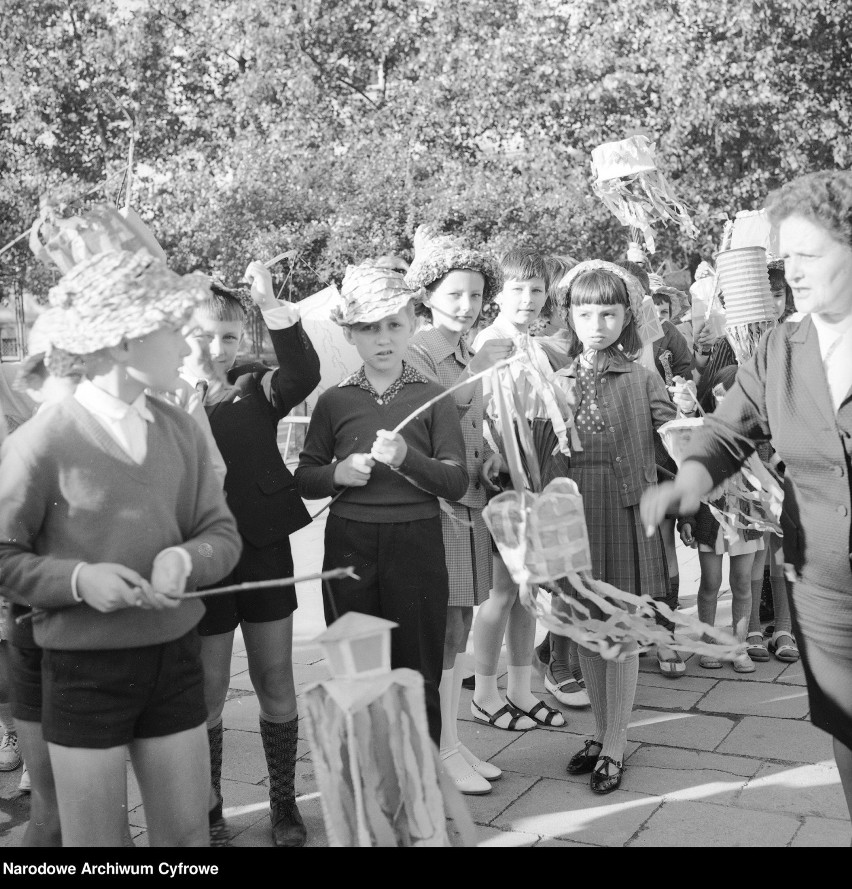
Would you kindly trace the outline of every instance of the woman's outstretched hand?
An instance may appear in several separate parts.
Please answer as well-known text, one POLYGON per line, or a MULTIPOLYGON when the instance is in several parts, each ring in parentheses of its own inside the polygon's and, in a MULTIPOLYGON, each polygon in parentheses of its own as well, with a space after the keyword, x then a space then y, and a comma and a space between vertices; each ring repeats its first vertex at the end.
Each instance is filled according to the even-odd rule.
POLYGON ((686 491, 674 482, 665 482, 645 490, 640 502, 640 517, 647 536, 651 538, 664 517, 671 514, 692 515, 698 510, 700 499, 697 493, 686 491))

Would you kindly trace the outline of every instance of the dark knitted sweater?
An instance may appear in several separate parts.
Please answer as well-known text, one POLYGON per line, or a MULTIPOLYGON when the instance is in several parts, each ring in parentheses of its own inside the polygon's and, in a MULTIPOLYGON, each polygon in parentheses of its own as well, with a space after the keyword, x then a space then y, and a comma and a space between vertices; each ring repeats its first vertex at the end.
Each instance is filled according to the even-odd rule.
MULTIPOLYGON (((329 510, 341 517, 363 522, 388 523, 418 520, 439 515, 438 497, 453 501, 459 500, 468 488, 465 447, 455 402, 450 395, 433 405, 408 424, 401 433, 408 446, 406 457, 397 472, 377 461, 366 486, 347 488, 329 510)), ((321 395, 313 412, 295 477, 299 493, 308 500, 332 497, 340 491, 333 481, 336 460, 342 460, 354 453, 369 453, 380 429, 391 430, 417 408, 444 390, 438 384, 427 382, 407 382, 393 398, 380 404, 370 392, 353 385, 333 387, 321 395)))

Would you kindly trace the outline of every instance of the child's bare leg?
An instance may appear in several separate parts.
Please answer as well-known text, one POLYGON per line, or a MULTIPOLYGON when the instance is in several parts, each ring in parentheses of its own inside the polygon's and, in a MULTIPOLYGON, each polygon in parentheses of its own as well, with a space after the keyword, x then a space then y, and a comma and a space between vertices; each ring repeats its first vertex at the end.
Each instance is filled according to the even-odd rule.
MULTIPOLYGON (((54 777, 63 845, 69 847, 122 846, 127 823, 127 800, 126 747, 122 745, 106 749, 74 748, 48 743, 51 767, 54 777)), ((206 795, 207 775, 201 777, 202 792, 206 795)), ((183 763, 183 771, 191 770, 191 763, 183 763)), ((164 776, 160 775, 159 780, 165 782, 164 776)), ((157 784, 161 791, 165 785, 157 784)))
MULTIPOLYGON (((697 600, 698 619, 711 627, 715 626, 718 595, 721 586, 723 557, 714 552, 704 551, 699 547, 699 560, 701 572, 697 600)), ((700 655, 699 660, 699 665, 706 668, 720 669, 722 665, 718 658, 708 655, 700 655)), ((711 637, 705 636, 705 641, 712 641, 711 637)))
POLYGON ((41 723, 17 719, 16 723, 21 751, 26 763, 31 781, 30 818, 22 843, 23 847, 60 847, 62 843, 56 792, 49 755, 48 746, 43 737, 41 723))
POLYGON ((508 680, 507 697, 514 705, 527 712, 537 710, 538 719, 547 719, 549 725, 560 726, 566 724, 562 714, 548 715, 546 710, 540 709, 541 701, 531 693, 531 685, 532 663, 536 625, 535 617, 525 608, 517 596, 509 615, 506 634, 508 680))
MULTIPOLYGON (((497 671, 500 651, 510 614, 518 596, 518 589, 501 558, 495 556, 493 563, 493 586, 490 596, 479 608, 473 629, 476 666, 474 703, 491 715, 499 710, 506 704, 497 687, 497 671)), ((520 729, 535 727, 536 723, 528 717, 522 717, 515 726, 520 729)), ((500 719, 500 728, 509 722, 507 716, 500 719)))
POLYGON ((768 556, 770 534, 767 531, 764 535, 764 542, 765 548, 756 552, 753 559, 751 574, 751 609, 748 627, 748 636, 760 635, 762 641, 762 629, 760 619, 760 604, 762 592, 765 560, 768 556))
POLYGON ((752 595, 751 582, 755 553, 749 553, 730 557, 730 580, 732 595, 732 625, 733 631, 738 641, 744 642, 748 631, 749 620, 751 613, 752 595))
POLYGON ((221 786, 222 753, 223 739, 222 713, 229 689, 231 656, 233 648, 234 630, 230 632, 207 636, 201 636, 201 657, 203 669, 205 703, 207 710, 207 727, 211 770, 208 806, 209 810, 216 810, 216 818, 220 817, 218 810, 222 803, 221 786))
POLYGON ((204 724, 195 728, 162 737, 135 739, 130 746, 132 762, 138 780, 144 806, 150 847, 171 847, 208 846, 209 832, 207 802, 210 771, 207 740, 204 724))

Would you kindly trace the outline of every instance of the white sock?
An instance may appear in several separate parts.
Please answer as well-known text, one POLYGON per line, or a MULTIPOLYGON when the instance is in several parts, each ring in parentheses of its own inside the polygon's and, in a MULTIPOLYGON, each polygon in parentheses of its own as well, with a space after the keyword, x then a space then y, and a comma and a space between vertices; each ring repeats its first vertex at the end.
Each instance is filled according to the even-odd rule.
POLYGON ((458 743, 457 724, 458 699, 454 694, 454 688, 457 676, 460 688, 461 675, 457 673, 455 666, 443 670, 439 687, 439 692, 441 719, 440 751, 442 755, 455 748, 458 743), (455 698, 456 704, 454 710, 453 703, 455 698))
POLYGON ((474 700, 477 705, 483 708, 490 713, 495 712, 504 706, 505 702, 500 693, 497 686, 497 674, 486 675, 475 671, 475 683, 474 700))
POLYGON ((511 700, 513 704, 522 709, 528 711, 532 709, 540 702, 530 691, 532 669, 531 665, 521 666, 508 665, 508 677, 507 698, 511 700))

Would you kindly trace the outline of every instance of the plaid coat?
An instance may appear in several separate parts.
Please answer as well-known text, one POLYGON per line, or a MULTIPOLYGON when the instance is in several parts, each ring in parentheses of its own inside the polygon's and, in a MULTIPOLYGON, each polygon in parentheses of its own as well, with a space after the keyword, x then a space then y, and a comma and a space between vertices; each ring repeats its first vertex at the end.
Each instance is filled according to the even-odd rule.
MULTIPOLYGON (((662 380, 656 371, 651 371, 634 361, 609 359, 601 374, 597 404, 605 425, 612 457, 612 471, 618 482, 621 504, 625 507, 638 504, 644 490, 657 482, 655 454, 655 429, 676 417, 676 410, 669 397, 662 380)), ((569 379, 576 379, 576 364, 561 373, 569 379)))

